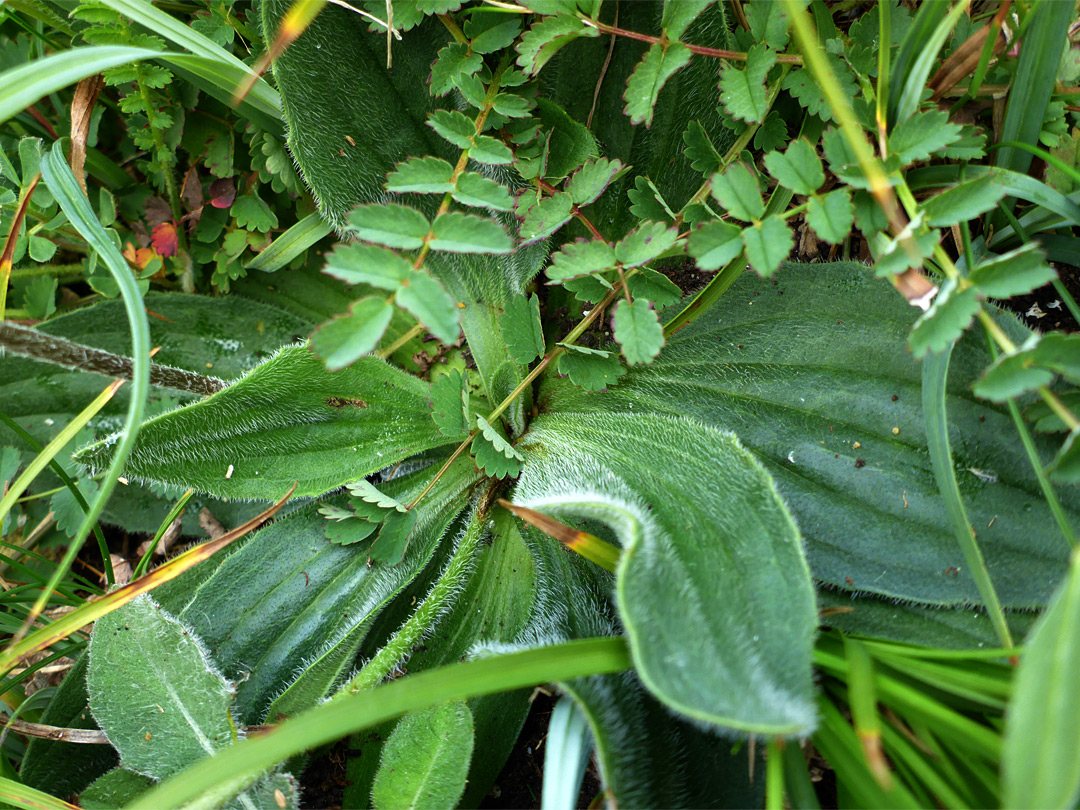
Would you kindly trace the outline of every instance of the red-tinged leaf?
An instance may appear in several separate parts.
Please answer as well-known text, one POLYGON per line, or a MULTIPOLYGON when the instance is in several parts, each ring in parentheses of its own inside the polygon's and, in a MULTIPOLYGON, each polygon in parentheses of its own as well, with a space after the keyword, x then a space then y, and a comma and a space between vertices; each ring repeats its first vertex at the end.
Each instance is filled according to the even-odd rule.
POLYGON ((193 165, 185 175, 181 192, 181 197, 187 206, 189 210, 200 210, 204 203, 204 197, 201 182, 198 176, 197 169, 197 165, 193 165))
POLYGON ((211 199, 210 203, 214 208, 225 209, 231 207, 236 196, 236 189, 232 178, 222 178, 212 182, 209 189, 211 199))
POLYGON ((175 224, 170 221, 160 223, 153 228, 151 239, 151 244, 158 254, 164 257, 176 256, 178 252, 178 236, 175 224))

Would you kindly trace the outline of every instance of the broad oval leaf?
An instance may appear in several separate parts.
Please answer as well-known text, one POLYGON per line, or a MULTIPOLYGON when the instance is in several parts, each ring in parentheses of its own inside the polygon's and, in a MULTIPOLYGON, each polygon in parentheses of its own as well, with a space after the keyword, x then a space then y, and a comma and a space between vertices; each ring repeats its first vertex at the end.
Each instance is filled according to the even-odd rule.
MULTIPOLYGON (((769 470, 805 537, 814 578, 834 588, 929 604, 977 604, 981 600, 970 578, 954 576, 950 568, 963 565, 953 535, 944 525, 942 504, 927 455, 922 413, 920 363, 898 350, 917 314, 890 286, 854 263, 785 268, 767 282, 745 273, 720 300, 689 325, 669 336, 664 351, 652 364, 633 369, 604 394, 587 394, 568 382, 548 381, 537 396, 548 411, 676 413, 731 431, 769 470)), ((1029 609, 1044 604, 1064 571, 1067 549, 1023 451, 1017 447, 1011 418, 1005 410, 974 398, 970 386, 991 361, 981 341, 963 340, 951 359, 948 407, 953 452, 961 491, 998 593, 1005 607, 1029 609)), ((1059 494, 1070 520, 1080 524, 1080 497, 1065 488, 1059 494)), ((1002 320, 1018 345, 1026 333, 1015 321, 1002 320)), ((1040 452, 1050 458, 1055 444, 1037 437, 1040 452)))
MULTIPOLYGON (((296 496, 316 495, 369 474, 406 457, 446 442, 428 415, 426 383, 372 356, 362 358, 347 369, 331 374, 305 346, 288 346, 235 384, 206 399, 145 422, 126 469, 134 477, 199 489, 219 497, 268 499, 280 496, 298 481, 296 496)), ((114 439, 108 438, 79 452, 77 460, 95 469, 106 466, 111 458, 114 439)))
POLYGON ((558 412, 536 419, 525 439, 530 452, 514 495, 514 502, 559 517, 587 518, 605 523, 617 533, 624 550, 616 573, 619 613, 628 634, 637 671, 648 688, 665 703, 692 718, 738 730, 776 734, 810 733, 815 721, 810 659, 816 617, 813 591, 799 533, 765 470, 729 434, 695 421, 656 414, 597 414, 558 412))

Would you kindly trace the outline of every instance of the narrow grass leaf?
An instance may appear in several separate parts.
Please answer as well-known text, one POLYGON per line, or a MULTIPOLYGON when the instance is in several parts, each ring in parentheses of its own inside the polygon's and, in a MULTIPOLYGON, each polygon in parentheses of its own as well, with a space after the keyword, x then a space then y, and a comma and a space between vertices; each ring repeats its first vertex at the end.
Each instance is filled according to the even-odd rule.
POLYGON ((332 227, 324 221, 317 211, 304 217, 274 239, 268 247, 245 265, 246 269, 267 272, 274 272, 284 267, 332 232, 332 227))

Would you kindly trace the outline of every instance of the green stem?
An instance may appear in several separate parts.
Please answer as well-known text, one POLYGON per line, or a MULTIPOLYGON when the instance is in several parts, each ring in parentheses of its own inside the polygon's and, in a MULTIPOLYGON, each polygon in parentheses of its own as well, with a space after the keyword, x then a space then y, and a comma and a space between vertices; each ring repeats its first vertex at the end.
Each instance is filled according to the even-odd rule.
POLYGON ((923 361, 923 407, 928 446, 935 475, 955 537, 995 630, 1003 647, 1013 648, 1013 641, 1001 606, 963 504, 954 470, 948 436, 948 425, 946 413, 946 384, 952 347, 952 343, 940 354, 929 354, 923 361))
POLYGON ((784 810, 784 782, 783 751, 784 741, 779 738, 771 738, 767 744, 766 757, 765 810, 784 810))

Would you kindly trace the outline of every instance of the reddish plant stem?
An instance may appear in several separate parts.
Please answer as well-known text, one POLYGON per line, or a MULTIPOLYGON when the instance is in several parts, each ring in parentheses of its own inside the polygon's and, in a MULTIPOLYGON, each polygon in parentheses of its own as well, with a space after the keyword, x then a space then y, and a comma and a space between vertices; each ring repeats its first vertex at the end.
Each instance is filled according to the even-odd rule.
MULTIPOLYGON (((604 33, 620 36, 652 44, 663 43, 671 43, 666 38, 658 37, 624 29, 593 20, 582 20, 588 25, 604 33)), ((746 52, 739 52, 712 48, 683 42, 683 45, 693 53, 700 55, 734 61, 745 61, 748 56, 746 52)), ((802 64, 804 59, 799 55, 777 54, 777 63, 802 64)))

